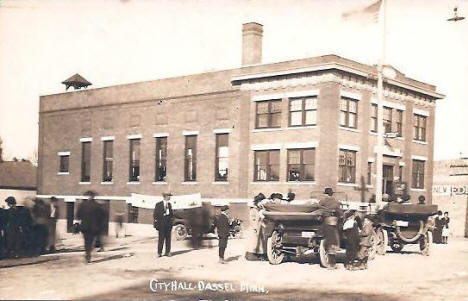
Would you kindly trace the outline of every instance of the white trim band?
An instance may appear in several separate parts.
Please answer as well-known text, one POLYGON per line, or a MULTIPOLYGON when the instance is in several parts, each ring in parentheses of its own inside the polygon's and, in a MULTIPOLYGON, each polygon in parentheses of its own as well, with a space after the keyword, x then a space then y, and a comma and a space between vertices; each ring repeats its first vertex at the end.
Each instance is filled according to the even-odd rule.
POLYGON ((283 98, 284 96, 284 94, 282 93, 277 93, 273 94, 257 95, 255 95, 252 98, 253 103, 254 102, 260 101, 275 100, 279 100, 283 98))
POLYGON ((60 151, 62 152, 58 152, 58 156, 70 156, 70 151, 60 151))
POLYGON ((140 134, 133 134, 131 135, 127 135, 127 137, 125 137, 129 140, 140 139, 142 138, 142 135, 140 134))
POLYGON ((294 143, 289 143, 285 145, 285 148, 288 149, 296 149, 311 148, 315 148, 318 146, 318 142, 316 141, 311 141, 313 142, 294 143))
POLYGON ((282 145, 280 144, 256 144, 258 145, 253 145, 251 146, 251 150, 255 150, 253 151, 260 150, 277 150, 282 148, 282 145))
POLYGON ((399 166, 405 166, 405 162, 399 162, 399 166))
POLYGON ((91 137, 82 137, 84 138, 80 138, 79 141, 82 142, 92 142, 93 138, 91 137))
POLYGON ((214 129, 213 132, 215 134, 227 134, 232 132, 231 129, 214 129))
POLYGON ((165 132, 160 132, 162 133, 154 133, 153 136, 154 138, 167 137, 169 136, 169 133, 165 132))
POLYGON ((415 108, 414 107, 413 112, 414 114, 423 116, 427 117, 431 116, 430 115, 429 111, 419 109, 415 108))
POLYGON ((412 155, 412 159, 414 160, 427 161, 427 157, 425 156, 416 155, 412 155))
MULTIPOLYGON (((400 110, 406 110, 406 106, 403 104, 387 101, 384 100, 383 102, 383 106, 385 107, 392 108, 400 110)), ((376 105, 378 104, 378 100, 376 98, 372 98, 371 103, 376 105)))
POLYGON ((199 131, 185 131, 184 129, 183 134, 184 136, 188 136, 199 135, 199 131))
POLYGON ((306 97, 311 96, 311 97, 320 95, 319 94, 319 91, 315 89, 313 90, 309 90, 299 91, 289 92, 285 93, 285 96, 288 98, 302 97, 306 97))
POLYGON ((356 100, 361 100, 362 98, 361 94, 359 93, 352 92, 348 91, 345 91, 341 90, 340 93, 340 97, 345 97, 350 98, 356 100))
POLYGON ((115 137, 113 136, 103 136, 105 137, 101 137, 101 141, 111 141, 115 140, 115 137))
POLYGON ((347 145, 343 145, 341 144, 337 146, 339 147, 337 148, 342 149, 354 151, 359 151, 360 149, 360 147, 359 146, 347 145))

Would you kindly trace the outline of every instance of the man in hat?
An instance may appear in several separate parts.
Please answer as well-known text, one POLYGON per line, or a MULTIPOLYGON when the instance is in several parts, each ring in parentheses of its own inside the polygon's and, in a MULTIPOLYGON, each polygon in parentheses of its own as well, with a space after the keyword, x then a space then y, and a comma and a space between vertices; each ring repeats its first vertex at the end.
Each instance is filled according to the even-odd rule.
POLYGON ((59 218, 59 214, 58 199, 54 196, 52 196, 50 200, 50 208, 49 229, 49 252, 53 254, 56 250, 55 246, 56 240, 56 227, 57 219, 59 218))
POLYGON ((216 226, 219 239, 219 262, 224 264, 226 262, 224 258, 225 249, 226 249, 232 222, 227 214, 227 210, 229 209, 229 205, 225 205, 221 207, 221 214, 216 217, 215 222, 215 226, 216 226))
POLYGON ((173 195, 169 192, 162 194, 163 198, 163 201, 156 203, 155 208, 153 214, 154 222, 154 226, 158 232, 158 257, 162 256, 164 242, 166 247, 165 251, 165 255, 169 257, 171 256, 171 234, 173 223, 174 216, 173 214, 172 205, 170 202, 170 197, 173 195))
POLYGON ((339 243, 338 220, 342 215, 342 211, 340 207, 340 202, 337 201, 333 196, 334 193, 332 188, 327 187, 324 192, 325 196, 318 204, 324 208, 323 216, 324 220, 322 226, 322 231, 323 229, 325 247, 327 251, 328 255, 329 269, 336 269, 336 253, 339 248, 339 243))
POLYGON ((45 253, 48 241, 49 224, 50 212, 50 206, 47 206, 43 200, 39 198, 33 199, 34 205, 32 209, 33 219, 35 224, 34 227, 34 235, 35 241, 34 246, 36 255, 45 253))
POLYGON ((86 197, 80 205, 78 209, 77 217, 81 220, 81 230, 83 234, 85 246, 85 258, 87 263, 91 263, 91 254, 95 240, 96 240, 98 235, 101 233, 102 221, 105 218, 103 209, 95 200, 96 193, 93 191, 86 191, 84 194, 86 197))

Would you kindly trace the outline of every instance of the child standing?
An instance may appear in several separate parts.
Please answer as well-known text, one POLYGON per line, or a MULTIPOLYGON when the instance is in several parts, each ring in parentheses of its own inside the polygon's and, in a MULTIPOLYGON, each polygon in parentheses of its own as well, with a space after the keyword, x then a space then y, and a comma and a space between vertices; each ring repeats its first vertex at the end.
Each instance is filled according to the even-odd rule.
POLYGON ((370 220, 368 216, 364 215, 363 220, 362 227, 360 235, 361 236, 360 243, 360 249, 358 255, 358 268, 361 269, 367 269, 367 265, 369 253, 369 250, 371 246, 371 236, 374 234, 373 225, 372 221, 370 220))
POLYGON ((221 207, 221 214, 216 217, 215 222, 215 226, 216 226, 219 239, 219 261, 220 263, 225 264, 226 262, 224 258, 225 250, 227 246, 228 239, 230 230, 232 223, 227 213, 229 206, 225 205, 226 206, 221 207))

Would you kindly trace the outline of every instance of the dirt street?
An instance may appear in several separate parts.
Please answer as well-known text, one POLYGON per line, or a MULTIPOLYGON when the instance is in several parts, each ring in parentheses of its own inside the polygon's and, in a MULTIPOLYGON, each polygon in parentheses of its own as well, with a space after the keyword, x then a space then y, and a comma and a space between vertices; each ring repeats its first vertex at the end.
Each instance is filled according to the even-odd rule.
POLYGON ((340 269, 332 271, 321 268, 313 257, 301 262, 287 262, 280 265, 271 265, 265 261, 252 262, 244 260, 243 239, 230 240, 227 249, 228 264, 222 265, 217 262, 217 248, 191 250, 185 242, 174 242, 173 257, 156 258, 156 242, 154 238, 129 237, 113 240, 107 245, 105 252, 94 253, 91 265, 84 263, 80 236, 70 236, 64 242, 65 250, 59 253, 28 259, 0 261, 0 299, 143 299, 173 299, 188 300, 199 299, 240 300, 251 299, 262 300, 279 299, 332 300, 468 300, 468 239, 452 239, 448 245, 433 245, 432 254, 428 257, 420 255, 416 246, 406 248, 402 254, 389 252, 384 256, 379 256, 369 264, 369 270, 348 272, 340 263, 340 269))

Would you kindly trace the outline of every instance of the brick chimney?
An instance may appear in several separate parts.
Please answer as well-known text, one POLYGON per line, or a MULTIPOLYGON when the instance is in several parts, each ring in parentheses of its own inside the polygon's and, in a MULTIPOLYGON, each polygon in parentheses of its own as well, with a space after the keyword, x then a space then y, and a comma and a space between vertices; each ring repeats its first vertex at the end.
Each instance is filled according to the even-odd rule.
POLYGON ((242 66, 256 64, 260 64, 262 60, 262 47, 263 29, 263 25, 255 22, 252 22, 243 24, 242 35, 242 66))

